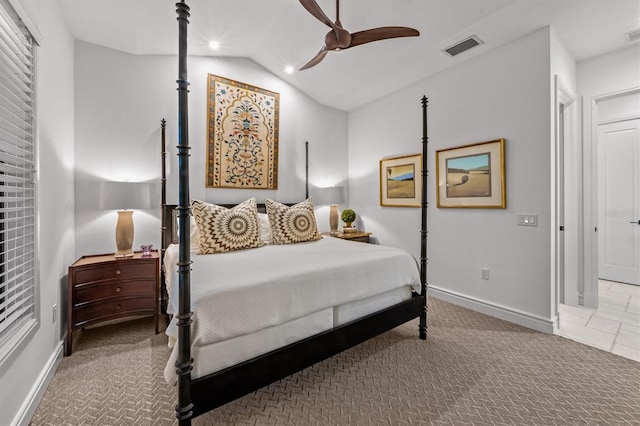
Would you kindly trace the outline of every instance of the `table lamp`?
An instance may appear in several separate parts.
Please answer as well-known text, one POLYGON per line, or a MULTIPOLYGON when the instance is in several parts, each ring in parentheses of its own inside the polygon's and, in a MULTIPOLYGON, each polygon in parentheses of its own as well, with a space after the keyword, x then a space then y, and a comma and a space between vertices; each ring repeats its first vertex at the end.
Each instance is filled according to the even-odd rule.
POLYGON ((339 216, 338 211, 338 204, 344 203, 344 188, 339 186, 318 188, 316 197, 314 198, 314 202, 318 205, 329 205, 330 209, 329 213, 330 235, 337 235, 338 233, 339 216))
POLYGON ((114 257, 130 257, 134 255, 132 249, 134 237, 133 209, 150 209, 150 187, 148 183, 128 182, 116 182, 109 181, 101 183, 100 207, 104 210, 117 210, 118 216, 115 233, 117 250, 114 257))

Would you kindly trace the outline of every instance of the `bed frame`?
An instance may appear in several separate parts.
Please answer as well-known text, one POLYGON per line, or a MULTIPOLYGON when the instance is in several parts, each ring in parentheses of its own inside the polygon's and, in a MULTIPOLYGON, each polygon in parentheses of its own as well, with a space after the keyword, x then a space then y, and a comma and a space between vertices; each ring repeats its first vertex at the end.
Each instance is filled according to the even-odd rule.
MULTIPOLYGON (((346 324, 313 336, 201 378, 191 379, 192 368, 190 327, 192 320, 190 286, 190 272, 191 266, 189 232, 179 233, 178 284, 178 351, 176 365, 178 396, 176 416, 181 426, 190 425, 193 418, 261 388, 416 318, 419 318, 419 338, 425 340, 427 335, 427 284, 426 280, 427 268, 427 108, 428 100, 423 95, 422 100, 422 163, 421 244, 420 267, 421 292, 413 292, 411 299, 346 324)), ((177 148, 179 180, 178 205, 166 205, 165 130, 166 121, 162 120, 162 239, 163 251, 174 238, 174 211, 176 211, 179 229, 189 229, 189 210, 190 206, 189 183, 188 87, 187 72, 187 29, 190 9, 183 0, 176 4, 179 34, 178 39, 178 144, 177 148)), ((308 197, 308 182, 305 190, 308 197)))

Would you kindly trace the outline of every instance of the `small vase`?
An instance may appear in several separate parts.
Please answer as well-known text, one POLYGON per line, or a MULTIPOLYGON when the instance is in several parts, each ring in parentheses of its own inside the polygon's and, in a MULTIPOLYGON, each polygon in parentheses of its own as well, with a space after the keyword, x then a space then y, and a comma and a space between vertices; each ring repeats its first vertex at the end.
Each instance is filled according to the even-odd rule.
POLYGON ((141 245, 142 255, 142 257, 151 257, 151 251, 154 245, 148 244, 145 245, 141 245))

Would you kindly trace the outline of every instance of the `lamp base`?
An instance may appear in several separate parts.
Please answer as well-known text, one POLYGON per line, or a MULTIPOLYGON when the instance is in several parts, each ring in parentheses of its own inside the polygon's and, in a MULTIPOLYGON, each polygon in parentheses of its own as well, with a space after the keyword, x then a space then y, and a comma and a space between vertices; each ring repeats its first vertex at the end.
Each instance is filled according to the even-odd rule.
POLYGON ((114 256, 114 257, 119 258, 124 258, 133 257, 134 255, 133 251, 129 252, 125 252, 121 253, 122 252, 116 252, 114 256))
POLYGON ((330 204, 329 220, 330 226, 330 234, 334 236, 338 234, 338 207, 336 204, 332 204, 331 206, 330 204))
POLYGON ((115 254, 115 258, 121 258, 132 257, 134 254, 132 249, 134 233, 132 214, 133 214, 133 210, 123 210, 118 212, 118 218, 116 228, 116 242, 117 250, 115 254))

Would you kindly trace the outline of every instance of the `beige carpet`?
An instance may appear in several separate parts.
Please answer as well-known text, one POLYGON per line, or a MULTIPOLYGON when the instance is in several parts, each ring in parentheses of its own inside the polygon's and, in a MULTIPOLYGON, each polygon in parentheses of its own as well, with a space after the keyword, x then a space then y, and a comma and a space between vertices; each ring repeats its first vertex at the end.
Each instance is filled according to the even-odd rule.
MULTIPOLYGON (((640 425, 640 363, 559 337, 536 332, 434 299, 430 299, 428 341, 419 341, 416 320, 196 419, 195 425, 412 425, 416 424, 459 425, 640 425)), ((153 335, 153 319, 138 320, 91 329, 79 334, 73 356, 64 358, 32 420, 31 425, 174 425, 175 389, 165 384, 161 375, 168 352, 163 334, 153 335)))

